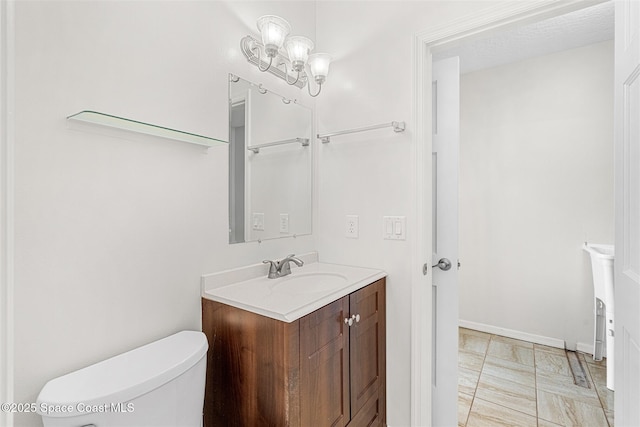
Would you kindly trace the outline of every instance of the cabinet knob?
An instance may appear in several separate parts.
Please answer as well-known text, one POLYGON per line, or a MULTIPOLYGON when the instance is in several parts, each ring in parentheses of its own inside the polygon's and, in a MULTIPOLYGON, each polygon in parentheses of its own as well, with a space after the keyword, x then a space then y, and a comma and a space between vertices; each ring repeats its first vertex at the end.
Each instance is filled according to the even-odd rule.
POLYGON ((354 315, 352 315, 352 316, 348 318, 344 318, 344 323, 348 325, 349 326, 351 326, 355 323, 353 322, 358 323, 360 320, 360 315, 358 314, 354 315))

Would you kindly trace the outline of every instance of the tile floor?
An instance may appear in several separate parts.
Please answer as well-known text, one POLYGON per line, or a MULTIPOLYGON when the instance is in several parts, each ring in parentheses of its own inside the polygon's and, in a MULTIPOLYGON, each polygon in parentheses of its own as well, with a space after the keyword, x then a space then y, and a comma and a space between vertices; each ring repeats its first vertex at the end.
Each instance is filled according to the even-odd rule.
POLYGON ((579 353, 579 358, 585 368, 590 388, 576 386, 564 350, 462 328, 459 328, 459 348, 458 425, 462 427, 496 427, 500 426, 535 427, 569 426, 592 427, 613 427, 613 393, 606 388, 606 361, 594 362, 591 355, 579 353))

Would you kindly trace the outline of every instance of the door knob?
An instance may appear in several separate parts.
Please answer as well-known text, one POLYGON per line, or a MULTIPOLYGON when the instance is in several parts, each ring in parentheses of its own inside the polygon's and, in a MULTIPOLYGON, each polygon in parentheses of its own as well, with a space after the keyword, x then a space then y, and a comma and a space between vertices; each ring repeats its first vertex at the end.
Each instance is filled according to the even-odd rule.
POLYGON ((446 258, 441 258, 436 265, 433 265, 432 268, 436 268, 437 267, 444 271, 446 271, 450 269, 452 265, 450 260, 449 260, 446 258))

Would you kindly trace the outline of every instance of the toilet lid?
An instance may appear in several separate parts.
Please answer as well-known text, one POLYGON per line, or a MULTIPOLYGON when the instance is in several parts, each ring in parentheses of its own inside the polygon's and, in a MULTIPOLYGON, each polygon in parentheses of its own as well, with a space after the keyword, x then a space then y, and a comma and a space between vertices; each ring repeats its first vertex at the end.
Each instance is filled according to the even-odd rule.
POLYGON ((80 404, 87 406, 124 403, 155 389, 177 377, 192 367, 205 356, 208 346, 206 337, 202 332, 192 331, 183 331, 165 338, 49 381, 42 389, 37 400, 37 409, 40 414, 52 417, 65 417, 81 414, 75 408, 80 404), (65 406, 64 410, 42 412, 49 405, 65 406))

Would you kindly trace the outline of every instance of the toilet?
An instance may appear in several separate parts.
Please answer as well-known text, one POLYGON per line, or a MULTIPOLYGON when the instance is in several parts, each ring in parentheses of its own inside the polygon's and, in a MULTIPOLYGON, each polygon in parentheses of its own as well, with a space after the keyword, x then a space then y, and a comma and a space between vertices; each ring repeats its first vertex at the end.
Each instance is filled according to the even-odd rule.
POLYGON ((154 427, 158 426, 175 427, 201 427, 202 421, 206 368, 207 338, 202 332, 183 331, 173 335, 49 381, 42 389, 37 400, 37 412, 41 415, 45 427, 154 427))
POLYGON ((595 316, 594 335, 594 360, 601 360, 606 347, 607 367, 607 388, 614 391, 614 331, 615 327, 614 304, 614 245, 590 244, 585 243, 583 249, 590 254, 594 289, 594 312, 595 316))

